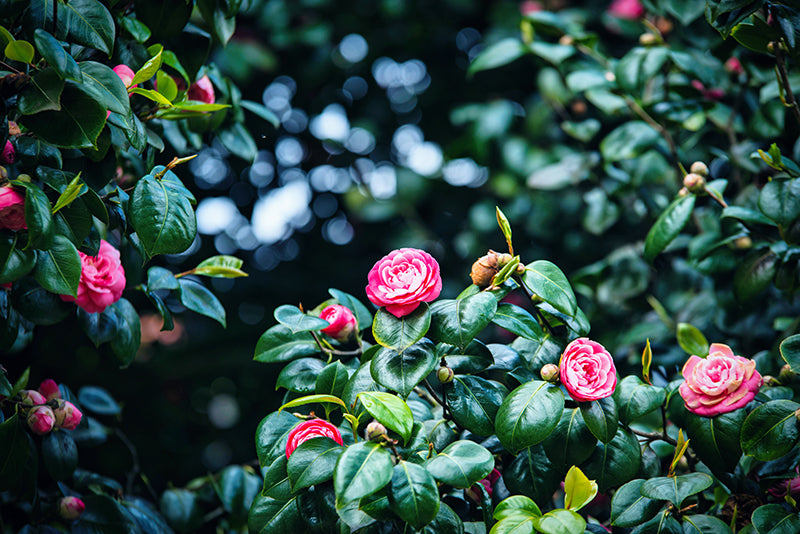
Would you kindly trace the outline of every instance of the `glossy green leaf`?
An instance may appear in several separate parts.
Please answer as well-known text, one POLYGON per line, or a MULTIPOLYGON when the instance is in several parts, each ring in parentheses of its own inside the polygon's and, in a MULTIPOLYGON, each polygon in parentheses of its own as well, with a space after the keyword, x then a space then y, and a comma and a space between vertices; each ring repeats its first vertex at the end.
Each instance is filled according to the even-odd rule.
POLYGON ((574 316, 577 310, 577 301, 571 285, 562 271, 554 264, 546 260, 537 260, 525 266, 525 271, 522 277, 522 282, 532 293, 551 305, 557 310, 570 316, 574 316))
POLYGON ((138 235, 144 251, 151 257, 158 254, 171 254, 183 252, 192 244, 196 233, 196 223, 194 211, 189 198, 182 193, 183 185, 171 172, 158 179, 150 174, 139 180, 131 196, 129 216, 131 224, 138 235))
POLYGON ((589 480, 586 476, 578 467, 573 465, 568 471, 564 481, 564 488, 565 494, 564 507, 569 510, 576 511, 580 509, 591 501, 597 494, 598 489, 596 482, 589 480))
POLYGON ((703 417, 690 413, 686 413, 685 424, 685 429, 691 441, 691 447, 701 460, 715 473, 732 472, 740 459, 742 452, 740 441, 741 430, 747 414, 744 409, 739 409, 712 417, 703 417))
POLYGON ((17 237, 16 235, 7 241, 0 238, 0 284, 12 282, 22 277, 31 271, 35 266, 35 260, 36 256, 34 250, 24 251, 17 247, 17 237))
POLYGON ((785 362, 789 364, 792 371, 796 373, 800 373, 800 334, 795 334, 783 340, 780 345, 780 350, 781 356, 785 362))
POLYGON ((495 421, 495 427, 497 436, 505 448, 516 454, 521 450, 541 442, 554 430, 560 420, 564 405, 564 396, 559 388, 542 381, 532 381, 518 387, 507 396, 498 410, 495 421))
POLYGON ((547 456, 542 445, 536 445, 522 451, 510 465, 503 470, 503 479, 510 493, 524 495, 538 502, 546 502, 558 488, 562 480, 562 473, 566 472, 566 467, 554 464, 547 456))
POLYGON ((44 111, 57 111, 61 109, 60 99, 65 86, 64 80, 60 78, 57 72, 52 68, 46 68, 36 73, 31 79, 30 83, 23 88, 19 95, 17 103, 17 109, 24 115, 28 115, 38 113, 44 111))
POLYGON ((288 460, 287 467, 287 473, 293 492, 330 480, 333 476, 335 466, 339 457, 345 449, 331 438, 325 437, 314 437, 303 442, 294 450, 288 460))
POLYGON ((398 392, 405 399, 417 385, 436 368, 438 362, 433 345, 429 340, 423 339, 400 353, 394 350, 383 347, 375 354, 370 362, 370 372, 375 381, 390 390, 398 392))
POLYGON ((378 344, 401 353, 418 341, 427 333, 431 323, 431 314, 426 303, 421 303, 415 311, 400 318, 396 317, 381 307, 376 313, 372 327, 373 336, 378 344))
POLYGON ((48 249, 54 245, 54 238, 55 228, 52 218, 52 208, 49 200, 43 191, 37 186, 31 183, 15 180, 11 184, 25 189, 25 218, 28 229, 28 245, 24 248, 48 249))
POLYGON ((174 79, 168 74, 162 70, 159 70, 156 75, 156 86, 159 93, 170 103, 178 96, 178 88, 174 79))
POLYGON ((18 487, 19 481, 23 473, 30 454, 30 450, 27 434, 18 414, 14 414, 0 424, 0 491, 6 491, 18 487))
POLYGON ((220 302, 215 295, 201 284, 192 280, 182 278, 178 280, 180 288, 180 299, 182 304, 188 309, 205 316, 213 319, 219 323, 224 327, 226 326, 226 313, 220 302))
POLYGON ((425 467, 430 474, 439 481, 457 488, 467 488, 489 475, 494 466, 494 458, 489 450, 472 441, 460 440, 452 443, 439 453, 425 462, 425 467))
POLYGON ((308 395, 294 399, 282 405, 279 409, 279 411, 285 409, 303 405, 321 403, 333 403, 345 407, 344 402, 336 396, 325 394, 316 394, 312 395, 308 395))
POLYGON ((278 324, 265 331, 259 339, 256 346, 254 360, 266 363, 286 362, 301 357, 319 353, 321 350, 310 334, 306 333, 293 334, 286 326, 278 324))
POLYGON ((298 418, 287 412, 283 411, 274 412, 263 418, 256 429, 255 438, 255 446, 260 465, 263 467, 269 466, 277 458, 281 456, 285 458, 286 450, 286 445, 289 432, 301 421, 298 418))
POLYGON ((508 391, 502 384, 479 377, 466 375, 457 375, 445 388, 445 393, 448 409, 455 422, 462 427, 479 436, 491 436, 494 432, 494 423, 496 415, 508 391))
POLYGON ((664 510, 648 521, 633 530, 636 534, 684 534, 683 529, 680 522, 671 515, 671 510, 664 510))
POLYGON ((67 238, 57 235, 54 239, 53 245, 49 250, 36 252, 37 262, 32 274, 40 285, 52 293, 76 296, 81 273, 81 261, 77 249, 67 238))
POLYGON ((111 347, 116 356, 117 361, 122 368, 126 367, 132 363, 140 346, 141 336, 141 326, 138 312, 128 300, 122 298, 107 308, 113 310, 116 316, 118 327, 114 335, 110 341, 111 347))
POLYGON ((305 525, 298 503, 298 497, 293 497, 286 501, 260 495, 256 497, 250 509, 248 520, 248 532, 256 534, 273 534, 279 532, 303 532, 305 525))
POLYGON ((623 378, 617 385, 614 392, 614 397, 618 409, 619 419, 623 424, 627 424, 657 409, 666 402, 666 392, 664 388, 648 385, 636 376, 630 375, 623 378))
POLYGON ((587 427, 595 437, 604 443, 609 443, 615 436, 619 427, 619 420, 617 406, 612 396, 597 400, 581 402, 578 403, 582 416, 587 427))
POLYGON ((320 330, 329 326, 329 323, 321 318, 305 314, 297 306, 287 305, 282 305, 275 309, 274 314, 275 319, 288 328, 292 334, 311 331, 320 330))
POLYGON ((51 431, 42 438, 41 450, 43 462, 48 472, 53 479, 59 481, 67 480, 71 478, 78 463, 78 450, 76 445, 69 432, 59 431, 51 431))
POLYGON ((588 460, 580 466, 587 476, 597 481, 600 492, 604 492, 613 487, 619 486, 631 480, 638 474, 641 461, 641 451, 639 443, 634 434, 627 429, 620 428, 613 439, 607 444, 599 443, 588 460))
POLYGON ((496 505, 493 512, 493 518, 497 520, 501 520, 505 518, 521 512, 527 512, 535 516, 541 516, 542 514, 538 505, 531 498, 521 495, 511 495, 496 505))
POLYGON ((434 520, 422 529, 422 534, 438 534, 444 532, 455 534, 465 534, 464 525, 460 517, 445 503, 440 501, 439 511, 434 520))
POLYGON ((101 103, 110 111, 126 115, 130 112, 130 106, 128 93, 124 84, 117 74, 109 67, 100 63, 89 61, 85 61, 78 64, 83 75, 83 83, 87 90, 101 103))
POLYGON ((238 103, 241 107, 251 112, 270 123, 276 128, 280 125, 280 119, 268 108, 256 102, 246 100, 242 100, 238 103))
POLYGON ((800 513, 787 511, 779 504, 769 504, 758 507, 753 513, 751 517, 753 526, 755 527, 758 534, 791 534, 797 532, 800 527, 800 513))
POLYGON ((407 441, 411 434, 414 421, 413 415, 407 404, 400 398, 390 393, 382 392, 372 392, 366 391, 358 394, 357 397, 370 415, 389 429, 397 433, 402 437, 404 441, 407 441))
POLYGON ((468 74, 472 75, 477 72, 495 68, 508 64, 526 54, 527 50, 523 43, 517 38, 513 38, 509 37, 489 46, 476 56, 468 68, 468 74))
POLYGON ((401 461, 393 468, 389 496, 389 501, 392 509, 402 520, 411 525, 414 529, 418 530, 433 520, 439 512, 440 498, 436 482, 426 469, 419 465, 405 461, 401 461))
POLYGON ((64 49, 60 42, 49 33, 42 29, 36 29, 34 36, 36 47, 49 66, 53 67, 62 79, 70 79, 79 82, 83 82, 83 77, 80 69, 78 65, 71 55, 64 49))
POLYGON ((732 534, 731 528, 717 517, 706 515, 701 515, 691 515, 683 516, 682 522, 684 534, 732 534))
POLYGON ((741 446, 744 453, 757 459, 763 461, 775 460, 787 454, 794 446, 800 438, 800 432, 795 412, 800 408, 800 404, 787 400, 774 400, 765 403, 754 409, 746 418, 741 428, 741 446))
POLYGON ((352 295, 336 289, 331 288, 327 290, 331 296, 340 304, 350 309, 354 314, 357 320, 359 331, 366 329, 372 325, 372 316, 366 306, 361 303, 357 298, 352 295))
POLYGON ((316 380, 318 376, 325 367, 325 363, 317 358, 301 358, 290 362, 283 367, 276 381, 276 388, 285 388, 292 392, 304 394, 313 393, 315 390, 316 380))
POLYGON ((180 488, 173 488, 165 491, 161 496, 159 504, 160 510, 171 526, 177 530, 183 532, 188 532, 199 528, 203 521, 203 514, 199 497, 195 492, 180 488))
POLYGON ((180 288, 178 281, 170 270, 157 266, 153 266, 148 269, 147 274, 147 286, 149 291, 164 290, 176 290, 180 288))
POLYGON ((247 273, 241 270, 243 263, 242 259, 227 255, 216 255, 208 258, 204 260, 196 267, 192 270, 193 274, 219 278, 229 278, 248 277, 247 273))
POLYGON ((779 260, 776 254, 767 248, 766 250, 755 252, 747 257, 740 263, 734 274, 734 292, 737 298, 742 301, 747 301, 753 298, 770 286, 775 276, 779 260))
POLYGON ((219 476, 217 493, 226 512, 228 512, 232 526, 242 526, 246 523, 250 507, 254 499, 261 489, 262 483, 261 478, 253 473, 250 469, 235 465, 230 465, 223 469, 219 476))
POLYGON ((550 435, 544 440, 542 444, 547 455, 554 464, 565 468, 570 464, 579 464, 589 458, 594 450, 597 440, 587 426, 579 409, 564 409, 556 427, 550 435))
POLYGON ((154 90, 146 89, 139 87, 133 87, 129 89, 130 93, 139 95, 144 97, 164 107, 171 108, 173 105, 171 101, 159 92, 154 90))
POLYGON ((490 349, 484 344, 478 340, 474 340, 464 349, 450 345, 441 343, 436 346, 437 356, 444 358, 448 366, 452 368, 457 374, 465 374, 478 373, 486 369, 494 363, 494 358, 490 349))
MULTIPOLYGON (((73 526, 74 530, 94 533, 99 532, 111 534, 122 534, 136 531, 137 527, 133 519, 119 502, 109 495, 88 492, 80 496, 86 507, 78 522, 73 526)), ((172 516, 167 517, 171 520, 176 518, 172 516)), ((171 507, 167 511, 172 512, 171 507)), ((166 514, 162 508, 162 513, 166 514)))
POLYGON ((490 534, 533 534, 537 532, 535 527, 538 516, 526 511, 517 511, 506 516, 495 524, 488 533, 490 534))
POLYGON ((435 340, 460 347, 466 347, 491 321, 497 308, 497 300, 491 293, 482 292, 465 298, 453 300, 440 300, 431 305, 431 335, 435 340))
POLYGON ((103 4, 97 0, 72 0, 64 5, 63 14, 59 8, 59 13, 67 22, 69 39, 79 44, 100 50, 110 57, 114 47, 115 28, 112 16, 103 4))
POLYGON ((341 397, 349 379, 349 374, 347 368, 339 361, 334 361, 323 368, 321 372, 316 377, 314 390, 315 394, 320 394, 331 395, 335 397, 341 397))
POLYGON ((35 53, 34 47, 29 42, 22 40, 16 40, 10 42, 5 46, 4 53, 7 58, 14 61, 18 61, 23 63, 30 64, 33 60, 35 53))
POLYGON ((644 479, 635 479, 623 485, 615 492, 611 502, 611 524, 620 527, 633 527, 641 524, 653 518, 664 506, 664 502, 646 497, 641 493, 641 488, 645 481, 644 479))
POLYGON ((680 346, 686 353, 704 358, 708 355, 709 343, 700 330, 688 323, 678 323, 676 333, 677 339, 680 346))
POLYGON ((52 208, 52 213, 54 214, 73 203, 80 195, 85 193, 88 189, 88 187, 81 179, 79 174, 68 184, 55 203, 52 208))
MULTIPOLYGON (((624 90, 631 92, 641 88, 657 74, 669 57, 669 50, 665 47, 634 47, 618 61, 614 70, 616 81, 624 90)), ((637 130, 645 131, 641 126, 637 126, 637 130)))
POLYGON ((379 490, 388 484, 392 477, 393 468, 391 452, 376 443, 362 441, 348 446, 340 456, 336 464, 333 476, 337 508, 341 508, 345 503, 360 499, 379 490))
POLYGON ((518 336, 533 340, 537 340, 541 338, 543 334, 542 329, 537 320, 526 310, 510 303, 502 303, 497 306, 497 310, 491 321, 501 327, 518 336))
POLYGON ((669 477, 657 477, 646 480, 642 485, 640 490, 643 496, 656 500, 668 500, 678 507, 681 507, 685 499, 706 489, 712 485, 713 479, 710 475, 703 473, 691 473, 669 477))
POLYGON ((768 217, 780 226, 787 226, 800 216, 800 179, 794 179, 790 180, 773 180, 764 185, 760 192, 758 199, 758 206, 762 213, 768 217))
POLYGON ((561 509, 557 510, 552 510, 539 517, 535 522, 535 528, 540 532, 544 534, 572 534, 582 532, 586 526, 586 521, 574 511, 561 509))
POLYGON ((696 197, 690 194, 685 196, 679 197, 674 200, 659 217, 648 233, 645 240, 644 253, 645 259, 650 262, 670 244, 680 233, 690 218, 695 203, 696 197))
POLYGON ((600 144, 600 149, 604 159, 611 162, 633 159, 642 154, 654 146, 660 138, 659 133, 652 127, 643 121, 629 121, 616 128, 603 139, 600 144))
POLYGON ((42 140, 59 148, 96 148, 96 141, 105 124, 106 116, 106 109, 81 85, 67 79, 60 95, 60 109, 54 110, 49 108, 21 118, 22 123, 42 140))

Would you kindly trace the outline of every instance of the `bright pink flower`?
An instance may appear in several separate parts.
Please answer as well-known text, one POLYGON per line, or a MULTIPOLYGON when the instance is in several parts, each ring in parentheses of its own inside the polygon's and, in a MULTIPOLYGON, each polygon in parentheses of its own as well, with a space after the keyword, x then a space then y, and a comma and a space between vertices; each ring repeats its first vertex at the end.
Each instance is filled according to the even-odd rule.
POLYGON ((634 20, 641 18, 645 13, 645 9, 639 0, 613 0, 607 11, 610 15, 623 19, 634 20))
POLYGON ((612 395, 617 382, 616 371, 613 359, 609 352, 600 344, 587 338, 578 338, 569 343, 562 354, 559 365, 559 378, 574 401, 591 401, 601 399, 612 395))
POLYGON ((135 72, 131 68, 124 64, 120 64, 113 68, 113 70, 123 82, 125 84, 126 88, 131 89, 138 86, 138 85, 129 86, 133 80, 135 76, 135 72))
POLYGON ((102 240, 97 256, 89 256, 79 251, 81 259, 82 268, 78 291, 77 299, 69 295, 61 295, 62 300, 75 303, 87 312, 92 313, 102 312, 108 306, 119 300, 125 287, 126 282, 124 270, 121 264, 119 251, 106 241, 102 240))
POLYGON ((340 431, 332 424, 327 421, 320 419, 312 419, 299 424, 290 431, 286 447, 286 455, 288 459, 296 448, 303 442, 315 437, 327 437, 332 439, 340 445, 344 445, 340 431))
POLYGON ((85 505, 82 500, 76 497, 69 496, 67 497, 63 497, 59 502, 59 513, 62 518, 69 521, 73 521, 79 518, 85 510, 85 505))
POLYGON ((732 411, 744 406, 754 398, 762 383, 762 377, 756 369, 756 365, 754 361, 734 354, 729 346, 715 343, 709 347, 709 354, 705 359, 692 355, 683 367, 682 372, 685 381, 680 386, 679 391, 687 409, 700 416, 711 417, 732 411))
POLYGON ((322 329, 321 331, 331 337, 339 341, 345 341, 352 338, 357 329, 357 320, 350 309, 341 305, 330 305, 323 309, 319 317, 329 322, 330 326, 322 329))
POLYGON ((5 165, 14 163, 15 159, 15 149, 13 145, 10 140, 7 140, 0 156, 0 163, 5 165))
POLYGON ((27 228, 25 217, 25 194, 19 192, 11 186, 0 187, 0 229, 20 230, 27 228))
POLYGON ((60 390, 57 383, 52 379, 46 379, 40 383, 38 390, 48 401, 53 399, 57 399, 61 398, 60 390))
MULTIPOLYGON (((495 482, 502 476, 497 469, 493 469, 488 476, 478 481, 481 484, 485 487, 490 497, 492 495, 495 482)), ((482 501, 482 495, 475 487, 471 487, 465 490, 465 496, 474 502, 479 503, 482 501)))
POLYGON ((69 401, 60 401, 58 407, 54 410, 55 420, 55 426, 58 428, 62 428, 68 430, 74 430, 79 424, 82 418, 82 412, 69 401))
POLYGON ((439 296, 442 286, 439 266, 435 259, 425 251, 411 248, 402 248, 391 252, 376 263, 369 272, 366 293, 370 301, 378 306, 385 306, 387 311, 399 318, 411 313, 423 302, 431 302, 439 296))
POLYGON ((796 501, 800 500, 800 477, 796 476, 793 478, 785 480, 772 487, 767 490, 768 493, 777 498, 783 499, 788 495, 796 501))
POLYGON ((207 74, 190 85, 187 94, 187 99, 202 102, 207 104, 211 104, 215 103, 215 95, 213 85, 207 74))
POLYGON ((27 423, 32 432, 38 435, 43 435, 48 433, 54 428, 55 422, 55 416, 52 409, 48 406, 44 405, 40 405, 32 408, 28 414, 27 419, 27 423))
POLYGON ((29 406, 41 405, 46 403, 48 399, 44 395, 37 391, 33 390, 22 390, 20 392, 22 405, 29 406))

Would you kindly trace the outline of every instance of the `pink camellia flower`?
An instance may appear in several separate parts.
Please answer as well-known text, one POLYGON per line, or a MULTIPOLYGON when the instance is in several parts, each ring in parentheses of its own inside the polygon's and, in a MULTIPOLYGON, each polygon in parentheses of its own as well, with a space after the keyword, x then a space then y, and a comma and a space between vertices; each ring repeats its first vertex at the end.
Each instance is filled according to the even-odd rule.
POLYGON ((207 104, 211 104, 215 103, 215 92, 211 81, 207 75, 205 75, 190 85, 187 94, 187 99, 202 102, 207 104))
POLYGON ((55 416, 52 409, 48 406, 44 405, 40 405, 32 408, 28 414, 27 419, 27 423, 32 432, 38 435, 43 435, 48 433, 54 428, 55 422, 55 416))
POLYGON ((621 19, 636 20, 642 17, 645 13, 645 9, 639 0, 613 0, 607 11, 611 15, 621 19))
POLYGON ((69 521, 73 521, 79 518, 85 510, 85 505, 83 501, 76 497, 69 496, 60 499, 58 507, 60 516, 64 519, 69 521))
POLYGON ((57 383, 52 379, 46 379, 39 384, 38 392, 42 394, 46 399, 48 401, 61 398, 61 394, 57 383))
POLYGON ((135 73, 128 65, 120 64, 113 68, 113 70, 123 82, 125 84, 126 88, 131 89, 138 86, 138 85, 129 86, 135 77, 135 73))
POLYGON ((315 437, 327 437, 332 439, 340 445, 344 445, 340 431, 332 424, 327 421, 317 418, 300 423, 289 432, 286 448, 286 455, 288 459, 296 448, 303 442, 315 437))
POLYGON ((569 343, 562 354, 559 365, 559 378, 574 401, 591 401, 604 398, 613 394, 617 381, 615 365, 612 357, 608 351, 600 344, 587 338, 578 338, 569 343))
POLYGON ((341 305, 330 305, 323 309, 319 317, 329 322, 330 326, 322 329, 321 331, 331 337, 339 341, 345 341, 351 339, 357 330, 357 320, 350 309, 341 305))
POLYGON ((523 0, 519 5, 519 9, 520 13, 524 16, 533 13, 543 11, 544 9, 541 3, 537 1, 533 0, 523 0))
POLYGON ((68 430, 74 430, 79 424, 82 418, 82 414, 78 408, 74 406, 71 402, 60 400, 58 406, 54 411, 56 428, 60 428, 68 430))
POLYGON ((104 311, 106 307, 119 300, 125 287, 126 282, 124 270, 121 264, 119 251, 106 241, 102 240, 97 256, 89 256, 79 251, 82 267, 77 298, 67 295, 61 295, 61 299, 67 302, 74 302, 88 313, 96 313, 104 311))
POLYGON ((685 381, 679 386, 679 392, 688 410, 700 416, 711 417, 732 411, 744 406, 752 400, 762 385, 762 377, 756 369, 756 365, 754 361, 734 354, 730 347, 724 344, 714 343, 709 347, 709 354, 705 359, 692 355, 683 367, 682 372, 685 381))
POLYGON ((21 390, 20 393, 21 399, 21 403, 25 406, 32 406, 45 404, 47 401, 46 397, 39 392, 34 390, 21 390))
POLYGON ((7 140, 0 156, 0 163, 5 165, 14 163, 15 159, 15 149, 13 145, 10 140, 7 140))
POLYGON ((423 302, 431 302, 439 296, 442 286, 439 266, 435 259, 425 251, 411 248, 402 248, 391 252, 376 263, 369 272, 366 293, 370 301, 378 306, 385 306, 387 311, 399 318, 411 313, 423 302))
POLYGON ((19 230, 27 228, 25 217, 25 194, 20 193, 11 186, 0 187, 0 229, 19 230))
POLYGON ((740 60, 736 57, 731 57, 725 62, 724 66, 727 71, 733 74, 738 75, 743 74, 744 70, 743 66, 740 60))
MULTIPOLYGON (((481 484, 485 487, 490 497, 492 495, 495 482, 502 476, 497 469, 493 469, 488 476, 478 481, 481 484)), ((475 487, 471 487, 465 490, 465 496, 476 503, 481 503, 482 499, 481 493, 475 487)))

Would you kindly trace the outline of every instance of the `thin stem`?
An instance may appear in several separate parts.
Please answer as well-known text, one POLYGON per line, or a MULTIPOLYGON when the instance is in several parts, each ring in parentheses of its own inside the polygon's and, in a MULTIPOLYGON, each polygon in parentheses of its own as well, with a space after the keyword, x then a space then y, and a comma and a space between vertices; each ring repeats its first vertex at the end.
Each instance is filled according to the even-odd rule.
POLYGON ((443 418, 446 419, 451 419, 451 418, 447 410, 446 404, 436 393, 428 382, 427 380, 423 380, 422 383, 430 396, 434 399, 433 400, 443 408, 443 418))
POLYGON ((677 146, 670 132, 654 119, 631 97, 625 95, 624 98, 629 109, 657 131, 666 142, 675 165, 678 172, 678 179, 680 182, 687 171, 682 167, 678 153, 677 146))
POLYGON ((797 103, 793 92, 790 85, 782 48, 784 40, 774 43, 774 52, 777 70, 780 78, 781 84, 786 94, 785 101, 785 105, 791 109, 796 120, 800 125, 800 108, 797 103))
MULTIPOLYGON (((541 312, 538 307, 534 306, 534 311, 536 315, 538 320, 543 324, 545 328, 552 336, 556 335, 553 328, 541 312)), ((523 284, 521 278, 517 275, 513 277, 520 287, 522 287, 529 299, 533 298, 533 293, 523 284)))
MULTIPOLYGON (((329 356, 333 355, 342 356, 358 356, 362 354, 362 350, 360 348, 355 350, 349 351, 344 351, 332 348, 332 347, 327 348, 323 346, 322 342, 316 332, 310 331, 311 334, 320 350, 324 353, 328 354, 329 356)), ((176 275, 176 279, 179 275, 176 275)))
POLYGON ((677 445, 677 441, 665 434, 667 433, 647 432, 639 431, 632 428, 630 430, 635 434, 639 436, 647 438, 648 441, 658 441, 656 440, 664 441, 674 446, 677 445))

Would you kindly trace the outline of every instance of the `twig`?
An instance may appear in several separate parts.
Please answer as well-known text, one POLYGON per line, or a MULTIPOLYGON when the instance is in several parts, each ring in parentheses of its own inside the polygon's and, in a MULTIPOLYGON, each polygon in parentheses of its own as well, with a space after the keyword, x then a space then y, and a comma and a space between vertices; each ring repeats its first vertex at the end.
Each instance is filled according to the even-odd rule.
POLYGON ((644 437, 648 439, 648 441, 655 441, 657 440, 664 441, 674 446, 677 445, 677 441, 665 434, 667 433, 647 432, 640 431, 630 428, 633 433, 639 436, 644 437))
POLYGON ((800 125, 800 108, 797 103, 789 82, 788 74, 785 63, 782 46, 783 46, 783 39, 781 41, 774 43, 774 52, 777 70, 779 74, 782 86, 786 94, 785 105, 791 109, 796 120, 800 125))

